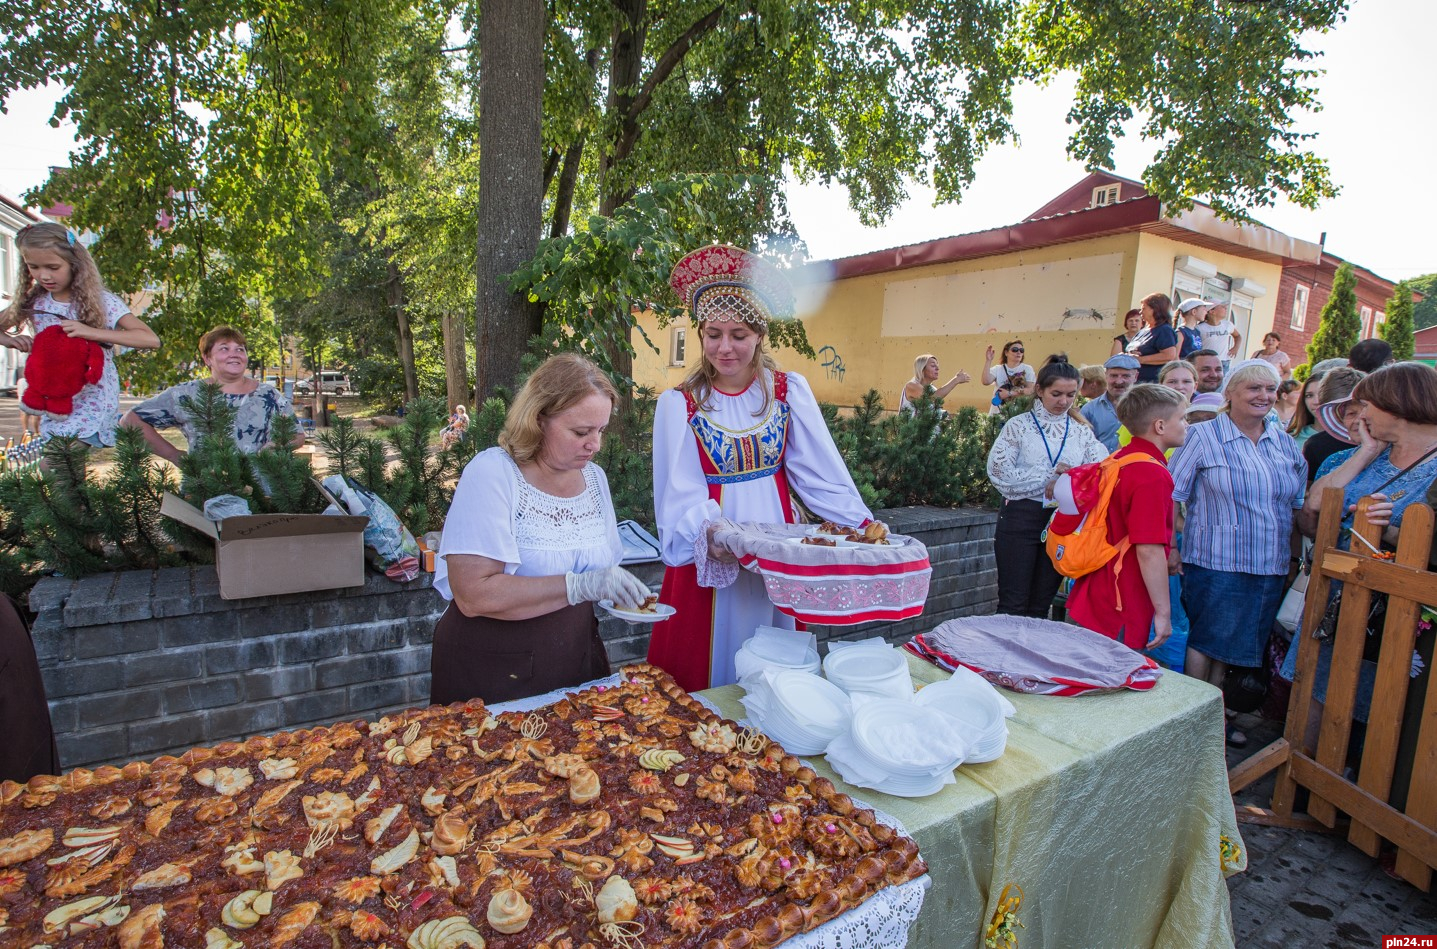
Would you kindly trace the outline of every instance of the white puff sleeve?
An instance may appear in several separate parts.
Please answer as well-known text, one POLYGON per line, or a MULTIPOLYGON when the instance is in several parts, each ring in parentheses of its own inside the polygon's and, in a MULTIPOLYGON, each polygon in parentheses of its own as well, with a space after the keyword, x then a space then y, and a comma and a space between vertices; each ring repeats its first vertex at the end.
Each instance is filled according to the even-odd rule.
POLYGON ((863 502, 854 482, 833 440, 809 384, 800 374, 788 373, 788 403, 790 410, 784 465, 790 484, 810 510, 820 517, 840 524, 857 526, 872 519, 872 513, 863 502))
POLYGON ((452 554, 481 556, 503 563, 505 574, 514 574, 519 567, 520 557, 513 521, 516 497, 513 465, 504 455, 503 449, 495 447, 482 452, 469 462, 460 478, 442 535, 433 587, 447 599, 452 599, 447 577, 447 557, 452 554))
POLYGON ((694 544, 706 523, 722 516, 718 503, 710 499, 694 435, 689 426, 684 394, 672 388, 660 395, 655 413, 653 435, 653 466, 655 514, 664 564, 673 567, 683 566, 694 562, 694 544))

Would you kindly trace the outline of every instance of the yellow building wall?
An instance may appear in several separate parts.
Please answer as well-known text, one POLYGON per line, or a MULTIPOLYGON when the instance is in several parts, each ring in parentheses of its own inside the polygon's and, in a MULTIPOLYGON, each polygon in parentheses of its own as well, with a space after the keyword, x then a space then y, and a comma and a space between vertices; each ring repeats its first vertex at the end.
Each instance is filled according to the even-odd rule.
MULTIPOLYGON (((809 359, 787 349, 773 353, 782 368, 805 375, 820 400, 841 405, 856 405, 870 388, 878 389, 888 409, 896 409, 901 387, 912 378, 914 358, 925 352, 937 355, 944 381, 961 368, 974 380, 953 390, 944 402, 950 410, 965 405, 986 408, 993 390, 980 384, 986 346, 1000 350, 1009 339, 1023 339, 1027 361, 1037 368, 1052 352, 1065 352, 1076 366, 1106 360, 1122 314, 1149 292, 1172 292, 1174 259, 1185 254, 1200 256, 1226 274, 1251 278, 1269 289, 1256 303, 1252 325, 1261 333, 1271 328, 1280 268, 1134 232, 1024 251, 838 280, 802 320, 817 359, 809 359)), ((697 363, 701 346, 695 329, 689 328, 684 366, 671 366, 672 327, 660 329, 652 313, 639 316, 639 325, 659 349, 658 354, 636 340, 635 381, 660 391, 678 384, 697 363)))

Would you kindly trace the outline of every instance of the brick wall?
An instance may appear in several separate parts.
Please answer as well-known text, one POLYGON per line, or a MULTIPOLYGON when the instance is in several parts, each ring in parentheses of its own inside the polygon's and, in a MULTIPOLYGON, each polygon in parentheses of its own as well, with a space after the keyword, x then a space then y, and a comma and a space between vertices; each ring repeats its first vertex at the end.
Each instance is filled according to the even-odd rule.
MULTIPOLYGON (((224 740, 346 719, 372 718, 391 710, 428 703, 430 636, 445 605, 425 576, 405 586, 371 574, 362 588, 231 601, 221 600, 214 568, 200 567, 98 575, 77 581, 47 577, 33 588, 29 605, 38 615, 32 631, 65 769, 154 757, 224 740)), ((898 642, 953 617, 992 612, 997 600, 992 541, 995 512, 904 507, 880 513, 896 532, 915 535, 928 546, 935 571, 924 616, 896 624, 813 628, 821 641, 883 635, 898 642)), ((614 664, 642 659, 647 650, 649 627, 629 625, 603 613, 600 630, 614 664)), ((662 572, 657 565, 640 565, 634 571, 657 591, 662 572)))

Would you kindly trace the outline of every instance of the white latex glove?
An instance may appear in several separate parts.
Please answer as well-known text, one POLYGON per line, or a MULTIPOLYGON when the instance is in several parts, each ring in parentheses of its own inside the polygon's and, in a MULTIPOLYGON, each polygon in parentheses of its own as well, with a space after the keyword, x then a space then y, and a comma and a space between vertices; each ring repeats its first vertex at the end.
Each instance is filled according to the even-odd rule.
POLYGON ((607 599, 620 606, 638 606, 651 594, 648 588, 631 573, 619 566, 578 573, 570 572, 565 575, 568 602, 573 605, 607 599))

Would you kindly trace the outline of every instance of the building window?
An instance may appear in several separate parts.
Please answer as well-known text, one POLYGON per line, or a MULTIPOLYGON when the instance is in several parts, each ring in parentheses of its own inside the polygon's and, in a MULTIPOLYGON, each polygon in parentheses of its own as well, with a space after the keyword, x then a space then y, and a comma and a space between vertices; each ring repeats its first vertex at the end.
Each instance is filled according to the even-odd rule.
POLYGON ((1375 315, 1374 330, 1374 335, 1380 335, 1380 328, 1385 325, 1385 311, 1378 310, 1375 315))
POLYGON ((1364 306, 1360 308, 1360 319, 1363 338, 1370 338, 1373 334, 1373 329, 1372 318, 1373 312, 1371 307, 1364 306))
POLYGON ((8 297, 14 292, 15 284, 15 276, 12 270, 14 258, 12 238, 7 235, 0 235, 0 295, 8 297))
POLYGON ((1090 207, 1094 208, 1117 203, 1120 197, 1120 184, 1110 184, 1097 187, 1093 189, 1090 207))
POLYGON ((671 330, 670 356, 669 363, 670 367, 681 367, 685 365, 687 327, 676 327, 671 330))
POLYGON ((1295 285, 1294 296, 1290 322, 1290 326, 1294 329, 1301 330, 1305 329, 1305 319, 1308 307, 1310 292, 1310 287, 1302 285, 1295 285))

